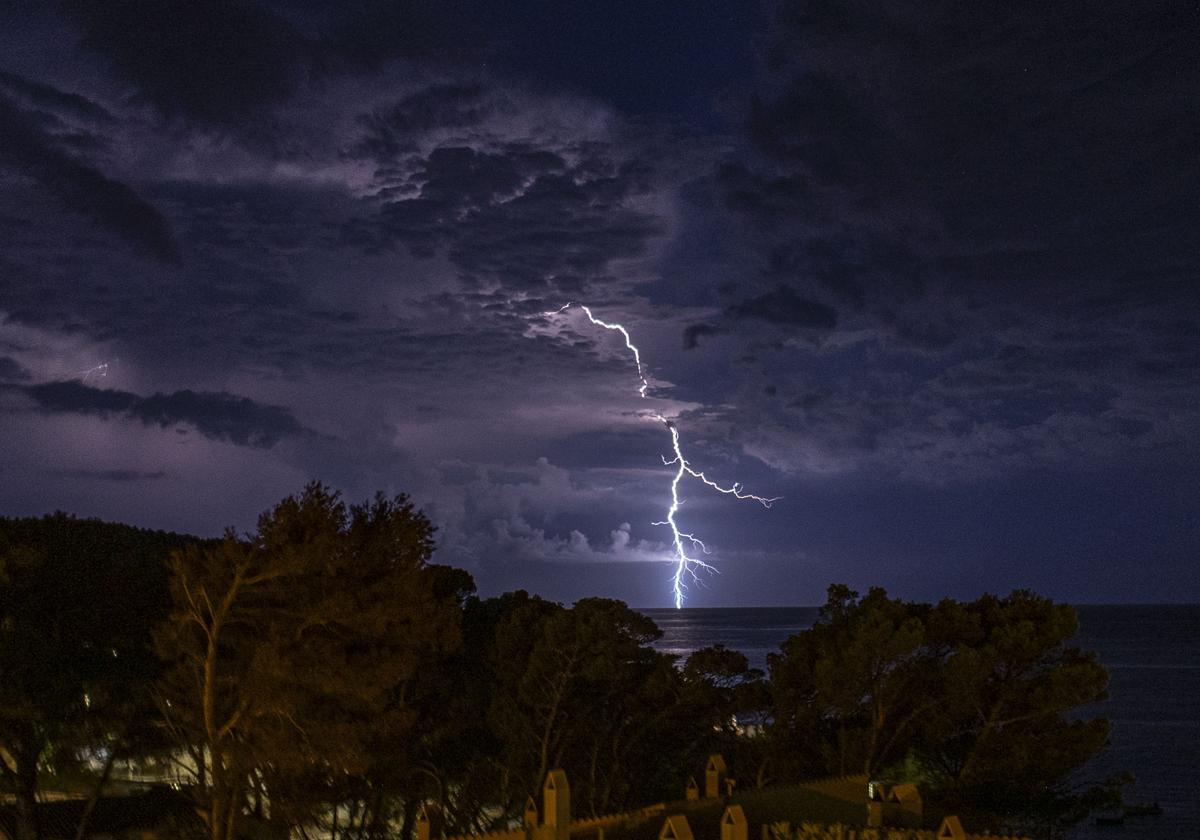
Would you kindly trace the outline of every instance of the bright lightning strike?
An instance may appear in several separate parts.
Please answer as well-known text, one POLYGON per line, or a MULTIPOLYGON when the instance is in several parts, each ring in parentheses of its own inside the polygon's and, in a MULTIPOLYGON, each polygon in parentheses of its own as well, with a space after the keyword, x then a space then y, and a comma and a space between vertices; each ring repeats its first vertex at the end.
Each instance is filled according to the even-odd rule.
MULTIPOLYGON (((634 358, 640 382, 639 395, 645 399, 649 384, 644 373, 639 349, 632 343, 630 335, 624 326, 614 323, 608 323, 595 317, 588 306, 579 303, 579 307, 593 324, 608 330, 618 332, 623 337, 626 348, 631 352, 634 358)), ((568 303, 555 312, 546 314, 559 314, 576 304, 568 303)), ((656 415, 656 419, 662 419, 656 415)))
POLYGON ((99 379, 107 377, 109 370, 109 363, 105 362, 92 367, 78 373, 79 378, 84 385, 88 384, 90 379, 99 379))
MULTIPOLYGON (((672 583, 675 607, 681 609, 688 580, 699 582, 698 571, 717 572, 715 567, 688 553, 689 546, 707 555, 709 551, 700 539, 681 530, 676 517, 683 502, 679 493, 680 483, 688 475, 719 493, 732 496, 737 499, 755 501, 768 508, 779 498, 763 497, 745 492, 739 482, 727 487, 710 480, 702 471, 694 469, 683 456, 678 429, 675 422, 655 412, 648 416, 664 425, 671 435, 674 459, 663 458, 664 465, 677 467, 671 485, 671 500, 665 521, 655 522, 651 524, 668 526, 672 533, 676 565, 672 583)), ((639 396, 646 399, 649 386, 642 363, 639 349, 633 344, 626 328, 618 323, 609 323, 596 318, 587 305, 568 303, 553 312, 543 313, 547 316, 561 314, 572 306, 578 306, 592 324, 620 334, 634 359, 640 381, 639 396)))

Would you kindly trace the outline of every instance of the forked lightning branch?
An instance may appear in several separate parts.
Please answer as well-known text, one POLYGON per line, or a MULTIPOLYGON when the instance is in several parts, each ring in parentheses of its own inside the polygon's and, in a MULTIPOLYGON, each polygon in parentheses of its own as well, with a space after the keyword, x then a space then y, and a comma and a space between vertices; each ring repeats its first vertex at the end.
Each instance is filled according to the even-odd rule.
MULTIPOLYGON (((769 498, 745 492, 739 482, 725 487, 711 480, 701 471, 694 469, 683 455, 678 428, 675 421, 655 412, 645 416, 664 425, 670 434, 674 458, 663 457, 664 465, 676 467, 671 484, 671 499, 665 520, 651 523, 668 527, 672 535, 675 569, 672 579, 672 589, 676 608, 682 607, 688 580, 699 581, 698 571, 716 572, 716 568, 688 551, 697 551, 706 555, 710 553, 703 541, 693 534, 681 530, 677 517, 681 504, 680 485, 685 477, 691 477, 717 492, 742 500, 756 501, 768 509, 779 497, 769 498)), ((555 311, 544 313, 548 318, 558 315, 576 305, 594 325, 620 334, 634 359, 640 383, 638 390, 639 396, 645 399, 649 388, 638 347, 633 344, 628 330, 620 323, 608 323, 596 317, 587 305, 568 303, 555 311)))

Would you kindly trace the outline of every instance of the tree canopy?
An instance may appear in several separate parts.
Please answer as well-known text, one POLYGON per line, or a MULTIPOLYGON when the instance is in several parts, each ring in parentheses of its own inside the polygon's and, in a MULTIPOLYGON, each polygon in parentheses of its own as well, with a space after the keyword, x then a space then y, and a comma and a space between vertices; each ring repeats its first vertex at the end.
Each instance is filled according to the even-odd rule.
POLYGON ((262 514, 253 533, 206 541, 58 515, 0 522, 0 775, 18 805, 18 840, 37 840, 35 795, 49 772, 60 787, 69 772, 102 757, 98 792, 115 757, 161 747, 187 767, 211 840, 234 840, 251 818, 338 840, 410 840, 419 804, 435 803, 447 833, 481 832, 511 824, 554 766, 569 773, 576 814, 588 817, 679 798, 710 752, 721 752, 744 789, 847 773, 918 784, 936 810, 958 812, 979 828, 1048 835, 1077 820, 1112 789, 1072 789, 1076 772, 1107 742, 1108 722, 1083 718, 1080 708, 1105 697, 1107 675, 1094 656, 1074 646, 1075 612, 1029 592, 925 605, 834 584, 815 624, 784 641, 763 675, 740 652, 719 645, 694 651, 684 660, 654 648, 662 633, 649 618, 618 601, 588 597, 568 607, 520 591, 481 599, 468 572, 432 563, 434 528, 404 495, 351 504, 315 482, 262 514))
POLYGON ((184 549, 171 556, 172 613, 157 634, 157 650, 172 665, 159 689, 160 708, 181 746, 193 750, 212 840, 231 839, 254 784, 262 787, 277 814, 306 805, 295 794, 302 789, 310 799, 314 785, 335 789, 345 775, 362 774, 371 766, 376 741, 389 741, 412 727, 415 713, 406 698, 425 652, 451 649, 459 643, 457 601, 435 594, 435 574, 427 565, 432 549, 432 525, 402 496, 348 506, 334 493, 316 482, 261 516, 255 533, 243 539, 229 533, 217 547, 184 549))
POLYGON ((988 594, 968 604, 947 599, 935 605, 903 602, 874 587, 864 597, 842 585, 833 585, 816 625, 784 641, 780 652, 769 656, 773 704, 769 746, 781 773, 788 777, 851 772, 920 782, 948 807, 990 826, 1028 830, 1073 819, 1106 792, 1101 790, 1071 791, 1071 775, 1106 744, 1110 725, 1103 719, 1082 720, 1072 713, 1079 707, 1106 698, 1108 674, 1093 655, 1070 644, 1078 628, 1074 609, 1021 590, 1002 598, 988 594))
POLYGON ((149 691, 160 665, 150 646, 150 631, 168 612, 166 557, 170 551, 198 542, 194 538, 58 514, 38 518, 0 519, 0 771, 2 782, 15 798, 19 840, 28 840, 37 834, 34 804, 41 772, 51 771, 63 785, 88 755, 111 759, 147 736, 149 691))

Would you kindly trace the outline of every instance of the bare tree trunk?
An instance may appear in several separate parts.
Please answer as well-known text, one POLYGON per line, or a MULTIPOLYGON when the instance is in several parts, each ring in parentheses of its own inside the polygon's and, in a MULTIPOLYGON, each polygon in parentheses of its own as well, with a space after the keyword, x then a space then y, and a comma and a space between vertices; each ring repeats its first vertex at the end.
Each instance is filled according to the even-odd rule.
POLYGON ((233 840, 236 836, 236 823, 244 782, 231 772, 230 757, 224 754, 223 745, 238 720, 238 711, 222 724, 217 719, 218 664, 219 642, 225 621, 231 610, 242 585, 245 569, 240 567, 215 611, 210 607, 210 621, 204 622, 203 612, 197 615, 208 636, 201 683, 201 704, 206 743, 210 757, 211 801, 210 840, 233 840))
POLYGON ((91 816, 109 778, 117 755, 115 744, 110 750, 103 767, 102 772, 93 789, 85 806, 76 829, 75 840, 84 840, 87 834, 87 829, 91 816))
MULTIPOLYGON (((37 776, 37 766, 40 750, 30 747, 27 743, 21 745, 14 757, 16 765, 15 812, 15 840, 38 840, 40 834, 36 810, 37 776)), ((31 731, 29 740, 33 740, 31 731)))
POLYGON ((403 840, 410 840, 414 834, 413 830, 417 807, 417 800, 412 797, 406 797, 404 803, 403 818, 399 836, 403 840))
POLYGON ((210 832, 210 840, 233 840, 236 836, 236 827, 240 801, 241 788, 236 783, 236 777, 226 763, 227 759, 218 753, 213 753, 210 771, 211 785, 210 832))
POLYGON ((844 721, 840 721, 838 733, 839 755, 839 775, 845 776, 845 726, 844 721))
POLYGON ((223 794, 217 781, 218 775, 214 766, 212 774, 213 782, 210 793, 210 811, 209 818, 210 840, 224 840, 225 834, 225 803, 223 794))
POLYGON ((239 808, 239 800, 231 793, 227 793, 227 805, 228 813, 225 828, 225 836, 224 840, 234 840, 236 837, 236 827, 239 808))
POLYGON ((383 794, 381 789, 377 788, 372 792, 371 806, 370 810, 371 814, 370 822, 367 832, 367 837, 377 838, 382 836, 381 828, 383 824, 383 817, 384 807, 383 794))
POLYGON ((589 771, 589 793, 588 798, 590 815, 593 817, 597 816, 598 759, 598 755, 600 748, 599 738, 593 742, 589 771))
POLYGON ((990 708, 983 725, 970 749, 969 753, 960 770, 958 777, 959 782, 968 781, 981 752, 981 745, 989 736, 999 717, 1002 701, 997 700, 990 708))
POLYGON ((579 654, 578 650, 573 650, 567 657, 565 663, 560 666, 557 678, 552 684, 552 698, 546 714, 546 719, 540 736, 539 749, 539 766, 537 775, 533 782, 530 794, 536 796, 544 781, 547 773, 550 769, 550 754, 551 744, 561 705, 564 699, 570 680, 574 677, 577 660, 579 654))

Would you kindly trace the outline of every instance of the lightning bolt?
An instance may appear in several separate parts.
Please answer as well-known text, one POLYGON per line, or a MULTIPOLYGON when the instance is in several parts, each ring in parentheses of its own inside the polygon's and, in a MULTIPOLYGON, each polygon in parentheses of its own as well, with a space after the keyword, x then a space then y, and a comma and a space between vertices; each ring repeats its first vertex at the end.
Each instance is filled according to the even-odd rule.
MULTIPOLYGON (((591 310, 587 305, 578 304, 579 308, 584 312, 590 322, 607 330, 617 332, 623 337, 626 348, 632 353, 636 366, 640 382, 639 395, 645 399, 649 384, 644 372, 639 349, 632 343, 630 335, 624 326, 616 323, 608 323, 595 317, 591 310)), ((560 314, 576 304, 568 303, 554 312, 543 314, 550 315, 560 314)))
MULTIPOLYGON (((672 590, 676 609, 682 607, 688 581, 699 582, 698 570, 717 574, 717 568, 690 554, 688 549, 698 549, 705 555, 710 553, 703 541, 692 534, 682 531, 677 520, 677 514, 684 501, 680 496, 680 485, 685 477, 691 477, 717 492, 741 500, 754 501, 769 509, 780 497, 763 497, 745 492, 741 484, 735 483, 729 486, 724 486, 708 478, 704 473, 692 467, 683 454, 678 427, 674 421, 656 413, 650 413, 648 417, 664 425, 670 433, 674 458, 663 457, 664 466, 676 466, 671 485, 671 500, 665 520, 650 524, 670 527, 673 539, 675 570, 672 579, 672 590)), ((638 391, 640 397, 646 399, 649 386, 638 347, 633 344, 628 330, 622 324, 606 322, 596 317, 587 305, 568 303, 556 310, 542 314, 549 317, 560 314, 577 305, 592 324, 620 334, 634 359, 640 383, 638 391)))
POLYGON ((86 370, 77 372, 81 382, 86 385, 92 377, 98 379, 107 377, 109 369, 109 363, 105 362, 94 366, 86 370))

